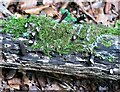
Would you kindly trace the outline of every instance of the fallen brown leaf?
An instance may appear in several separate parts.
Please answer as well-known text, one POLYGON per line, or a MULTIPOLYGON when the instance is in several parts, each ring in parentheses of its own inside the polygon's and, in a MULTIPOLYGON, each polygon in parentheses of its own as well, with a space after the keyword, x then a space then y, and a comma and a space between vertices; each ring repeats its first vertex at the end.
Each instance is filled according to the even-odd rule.
POLYGON ((51 84, 53 85, 49 85, 44 89, 47 90, 62 90, 60 86, 56 83, 51 84))
POLYGON ((22 10, 34 7, 37 5, 37 1, 39 0, 19 0, 19 3, 22 10))
POLYGON ((11 89, 12 88, 15 89, 20 90, 20 85, 9 85, 11 89))
POLYGON ((20 85, 21 83, 21 79, 17 78, 12 78, 14 79, 8 80, 8 84, 11 85, 20 85))
POLYGON ((53 17, 53 16, 58 14, 58 12, 53 8, 51 7, 47 7, 49 8, 44 8, 42 11, 48 16, 53 17))
POLYGON ((106 2, 104 9, 105 14, 108 14, 111 8, 112 7, 110 2, 106 2))
POLYGON ((50 7, 47 5, 45 6, 37 6, 33 8, 22 10, 26 13, 31 14, 39 14, 40 11, 45 8, 50 7))

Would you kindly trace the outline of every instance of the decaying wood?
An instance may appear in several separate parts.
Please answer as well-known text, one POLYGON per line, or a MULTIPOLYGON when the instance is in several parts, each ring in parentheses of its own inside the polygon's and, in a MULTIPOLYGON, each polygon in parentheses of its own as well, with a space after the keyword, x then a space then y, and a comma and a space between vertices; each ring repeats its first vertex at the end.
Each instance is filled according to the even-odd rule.
POLYGON ((31 70, 37 71, 48 72, 56 73, 61 74, 71 75, 80 77, 89 78, 95 78, 93 77, 100 78, 109 79, 116 80, 120 79, 120 75, 112 75, 108 73, 107 74, 108 70, 100 68, 101 67, 86 67, 75 65, 59 65, 43 64, 38 63, 40 64, 28 64, 30 63, 23 64, 17 63, 13 63, 3 62, 5 63, 0 62, 0 67, 7 68, 16 69, 31 70))
MULTIPOLYGON (((118 68, 114 68, 113 66, 113 70, 115 71, 112 71, 110 67, 106 65, 101 63, 97 63, 97 61, 94 62, 96 63, 90 66, 86 66, 81 63, 77 64, 71 63, 59 64, 55 64, 48 62, 44 62, 47 60, 43 59, 39 59, 39 61, 35 62, 37 61, 26 60, 20 59, 19 62, 15 59, 13 58, 9 59, 9 58, 13 56, 8 52, 9 56, 8 61, 3 58, 0 59, 0 67, 2 68, 6 68, 22 70, 28 70, 37 71, 46 72, 62 74, 75 76, 87 78, 98 78, 109 79, 116 80, 120 79, 120 71, 119 66, 120 68, 120 63, 116 65, 118 66, 118 68), (112 73, 113 72, 115 73, 112 73)), ((3 57, 2 55, 6 55, 2 53, 5 53, 3 49, 4 45, 3 47, 1 46, 0 50, 3 51, 1 54, 1 57, 3 57)), ((1 40, 2 42, 2 40, 4 36, 1 36, 0 42, 1 40)), ((21 50, 19 49, 21 48, 17 47, 17 43, 16 46, 18 49, 18 51, 21 50)), ((4 43, 5 45, 4 40, 2 44, 4 43)), ((68 61, 64 61, 62 62, 66 62, 68 61)), ((57 58, 56 61, 54 62, 57 62, 57 58)), ((14 44, 15 44, 15 43, 11 43, 14 44)), ((79 62, 81 62, 80 60, 79 62)), ((84 62, 83 60, 82 62, 84 62)), ((49 62, 49 59, 48 60, 49 62)))

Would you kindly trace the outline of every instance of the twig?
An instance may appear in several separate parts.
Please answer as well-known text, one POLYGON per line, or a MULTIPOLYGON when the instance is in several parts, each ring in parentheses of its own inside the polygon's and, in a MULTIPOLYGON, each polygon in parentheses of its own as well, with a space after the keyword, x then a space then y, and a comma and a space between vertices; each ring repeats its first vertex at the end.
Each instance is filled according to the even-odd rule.
POLYGON ((89 2, 90 7, 93 17, 94 15, 94 14, 92 6, 92 2, 89 2))
POLYGON ((6 16, 11 15, 9 16, 13 16, 13 14, 4 6, 2 5, 4 4, 0 3, 0 12, 4 14, 6 16))
POLYGON ((94 17, 85 11, 86 10, 79 5, 80 10, 93 20, 97 25, 98 23, 94 17))
POLYGON ((39 82, 38 77, 36 72, 35 70, 34 76, 38 84, 38 88, 41 90, 42 90, 41 86, 39 82))
POLYGON ((60 23, 67 17, 68 13, 66 11, 62 16, 58 23, 60 23))

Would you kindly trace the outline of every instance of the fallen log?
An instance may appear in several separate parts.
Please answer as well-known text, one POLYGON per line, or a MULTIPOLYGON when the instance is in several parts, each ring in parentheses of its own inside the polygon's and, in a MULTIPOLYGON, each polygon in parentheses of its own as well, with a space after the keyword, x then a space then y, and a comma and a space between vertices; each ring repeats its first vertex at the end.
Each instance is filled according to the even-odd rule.
POLYGON ((116 75, 112 74, 114 75, 109 74, 109 71, 104 69, 100 69, 99 67, 86 67, 73 65, 71 66, 67 65, 69 66, 65 65, 59 65, 43 64, 28 64, 12 63, 7 63, 3 62, 5 63, 0 63, 0 67, 5 68, 15 69, 26 70, 40 71, 43 72, 55 73, 68 75, 72 75, 77 77, 92 78, 100 78, 107 79, 118 80, 120 79, 120 75, 116 75))
MULTIPOLYGON (((77 35, 72 33, 73 31, 69 33, 69 30, 72 29, 70 24, 66 29, 65 23, 64 26, 64 30, 62 24, 57 25, 61 25, 60 29, 58 30, 55 22, 51 22, 51 20, 46 18, 47 17, 39 17, 31 16, 31 17, 26 20, 27 19, 18 19, 8 20, 9 22, 5 21, 4 20, 2 33, 0 33, 0 40, 1 44, 0 48, 1 54, 1 59, 0 66, 6 68, 17 69, 30 70, 46 72, 50 72, 62 74, 78 76, 91 77, 96 77, 101 78, 112 79, 116 80, 120 79, 120 69, 119 71, 120 65, 120 47, 119 36, 104 35, 98 36, 93 39, 91 37, 98 32, 102 30, 103 33, 108 32, 110 32, 107 30, 113 31, 113 29, 108 29, 110 28, 107 29, 101 25, 96 26, 95 24, 93 29, 90 28, 94 25, 82 26, 86 28, 83 30, 80 28, 77 33, 77 35), (31 22, 29 23, 25 21, 29 21, 27 20, 34 21, 33 20, 37 23, 41 23, 42 20, 43 22, 40 26, 36 27, 35 25, 39 25, 31 22), (38 47, 34 49, 30 47, 32 43, 32 46, 36 46, 38 47), (87 43, 91 40, 95 40, 91 42, 93 43, 87 43), (47 24, 43 24, 46 22, 50 22, 47 24), (46 27, 50 29, 51 27, 51 30, 46 29, 46 27), (67 48, 71 51, 66 51, 68 50, 65 48, 67 48), (62 33, 59 33, 61 30, 62 29, 62 33), (41 26, 43 26, 43 29, 41 29, 41 26), (107 47, 103 45, 103 44, 107 45, 107 47), (44 48, 41 51, 40 48, 44 48), (50 26, 49 24, 53 25, 54 26, 50 26), (11 26, 6 26, 6 24, 11 26), (92 33, 90 35, 90 32, 94 32, 92 33), (37 45, 41 45, 40 47, 37 45), (63 50, 63 53, 59 53, 62 52, 63 50), (51 55, 51 57, 48 56, 51 55), (10 24, 13 23, 12 25, 10 24), (23 24, 21 25, 18 24, 23 24), (50 34, 48 35, 45 34, 50 34), (100 40, 102 39, 103 41, 100 40), (74 40, 74 45, 73 43, 74 40), (77 41, 77 46, 76 44, 77 41), (50 49, 53 48, 52 50, 50 49), (82 51, 80 50, 83 49, 82 51), (69 53, 67 54, 64 53, 69 53)), ((115 32, 116 34, 119 33, 118 30, 114 30, 115 32)), ((83 25, 81 24, 82 25, 78 25, 78 27, 83 25)))
MULTIPOLYGON (((22 57, 16 54, 20 52, 20 49, 19 44, 17 44, 11 41, 6 37, 6 39, 10 41, 5 41, 4 40, 5 38, 4 38, 1 33, 0 42, 3 44, 0 47, 1 51, 0 56, 0 67, 2 68, 6 68, 22 70, 29 70, 45 72, 54 73, 69 75, 78 76, 78 77, 91 78, 101 78, 106 79, 119 80, 120 78, 120 72, 119 68, 120 64, 118 62, 117 66, 119 67, 113 67, 112 69, 112 64, 106 65, 107 64, 97 63, 97 60, 95 64, 94 64, 90 66, 86 66, 85 63, 86 61, 83 60, 79 61, 74 61, 74 63, 73 62, 69 60, 70 61, 61 61, 65 59, 54 58, 56 59, 49 59, 44 58, 44 57, 40 59, 36 59, 37 57, 33 59, 33 57, 27 57, 27 58, 23 56, 22 57), (8 49, 10 48, 10 45, 15 48, 8 49), (13 49, 15 49, 15 52, 12 52, 13 49), (76 63, 75 65, 75 62, 79 62, 80 63, 76 63), (7 46, 9 47, 4 47, 7 46)), ((76 57, 78 56, 73 56, 76 57)), ((59 57, 62 58, 64 57, 59 57)), ((72 55, 71 56, 72 58, 72 55)))

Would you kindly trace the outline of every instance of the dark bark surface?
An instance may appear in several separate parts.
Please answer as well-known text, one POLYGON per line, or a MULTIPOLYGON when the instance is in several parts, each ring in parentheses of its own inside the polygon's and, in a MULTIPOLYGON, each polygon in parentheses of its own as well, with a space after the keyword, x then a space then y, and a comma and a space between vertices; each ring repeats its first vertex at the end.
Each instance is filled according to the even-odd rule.
MULTIPOLYGON (((52 58, 49 58, 39 53, 41 55, 36 54, 33 52, 29 52, 27 51, 25 46, 24 45, 21 41, 13 41, 9 35, 5 35, 1 34, 1 43, 2 41, 1 50, 1 59, 2 59, 0 63, 0 67, 15 69, 31 70, 38 71, 47 72, 51 72, 61 74, 72 75, 82 77, 93 78, 95 77, 107 79, 119 80, 120 78, 120 72, 119 68, 120 64, 119 59, 119 54, 117 61, 112 62, 108 62, 98 61, 96 60, 94 64, 89 64, 89 61, 87 61, 83 59, 80 58, 79 55, 70 55, 60 56, 56 56, 52 58), (79 58, 82 60, 77 59, 75 58, 79 58), (66 60, 67 58, 67 62, 66 60)), ((102 47, 98 49, 99 52, 100 50, 102 54, 106 54, 103 52, 106 51, 108 55, 110 52, 115 53, 116 57, 119 52, 119 45, 115 46, 117 45, 113 44, 116 45, 110 48, 109 46, 109 49, 101 46, 102 47)))

